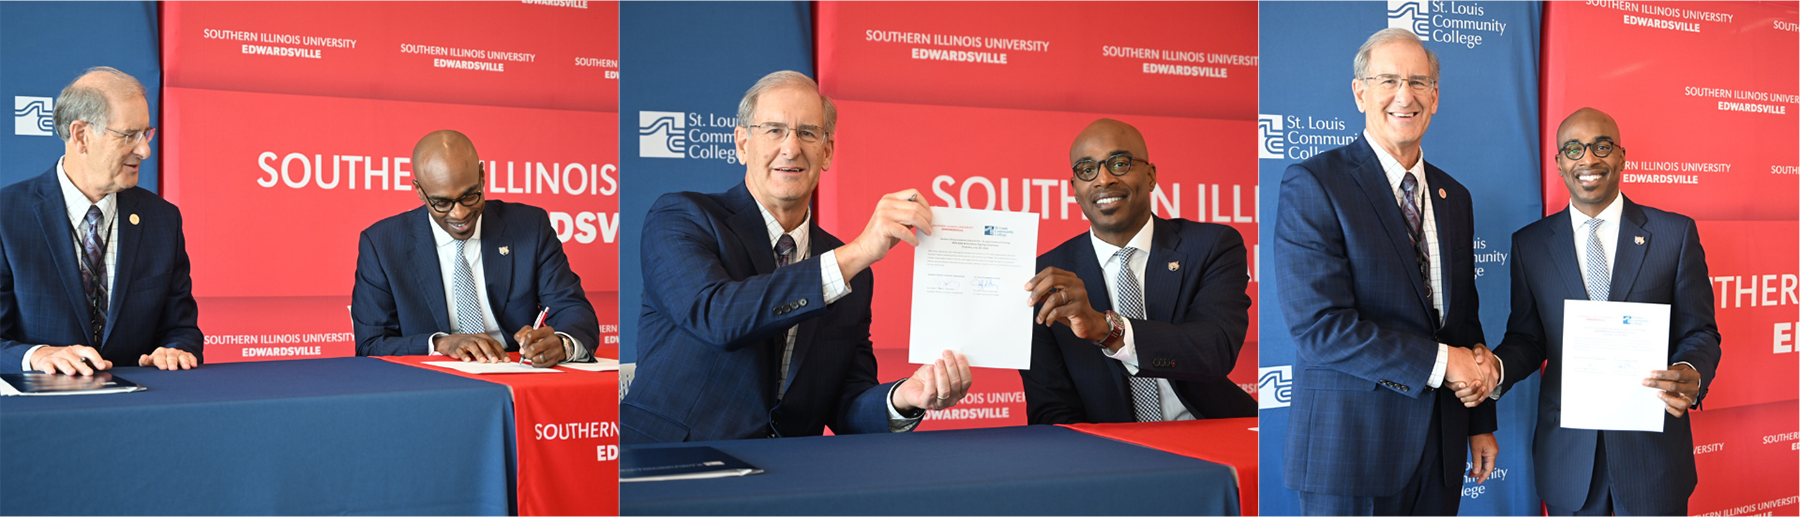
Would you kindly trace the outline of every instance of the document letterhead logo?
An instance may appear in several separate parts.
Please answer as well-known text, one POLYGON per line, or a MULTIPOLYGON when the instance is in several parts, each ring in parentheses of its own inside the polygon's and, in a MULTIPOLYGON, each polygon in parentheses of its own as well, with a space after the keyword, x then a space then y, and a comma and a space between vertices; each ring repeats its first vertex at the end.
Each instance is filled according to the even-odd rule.
POLYGON ((1259 159, 1286 159, 1285 152, 1286 144, 1282 134, 1283 122, 1281 115, 1258 114, 1259 145, 1259 159))
POLYGON ((1259 368, 1258 395, 1259 409, 1266 409, 1287 407, 1291 406, 1293 377, 1291 365, 1259 368))
POLYGON ((36 136, 55 136, 53 115, 54 99, 47 97, 15 96, 15 135, 36 136))
POLYGON ((639 156, 649 158, 685 158, 688 143, 685 136, 684 112, 639 111, 639 156))
POLYGON ((1421 41, 1429 41, 1430 35, 1430 17, 1422 0, 1387 0, 1387 14, 1388 28, 1399 28, 1413 33, 1419 37, 1421 41))

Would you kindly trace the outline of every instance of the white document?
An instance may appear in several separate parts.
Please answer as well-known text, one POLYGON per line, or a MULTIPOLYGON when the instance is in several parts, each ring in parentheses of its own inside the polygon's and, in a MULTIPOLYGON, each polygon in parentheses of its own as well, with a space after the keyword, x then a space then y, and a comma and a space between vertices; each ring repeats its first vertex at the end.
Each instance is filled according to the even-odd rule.
POLYGON ((423 364, 460 371, 465 373, 474 374, 527 373, 564 373, 553 368, 537 368, 515 362, 487 363, 454 361, 425 361, 423 364))
POLYGON ((1666 304, 1565 300, 1563 328, 1563 361, 1561 426, 1566 428, 1662 432, 1665 403, 1656 395, 1661 390, 1641 385, 1652 371, 1668 369, 1670 306, 1666 304))
POLYGON ((1033 308, 1025 303, 1029 293, 1022 288, 1035 273, 1038 214, 1030 213, 932 207, 933 235, 920 234, 914 262, 909 362, 926 365, 942 357, 944 349, 964 354, 972 367, 1029 369, 1033 308))
POLYGON ((563 363, 558 366, 569 368, 594 372, 609 371, 614 371, 619 370, 619 361, 616 359, 602 358, 595 358, 595 363, 563 363))

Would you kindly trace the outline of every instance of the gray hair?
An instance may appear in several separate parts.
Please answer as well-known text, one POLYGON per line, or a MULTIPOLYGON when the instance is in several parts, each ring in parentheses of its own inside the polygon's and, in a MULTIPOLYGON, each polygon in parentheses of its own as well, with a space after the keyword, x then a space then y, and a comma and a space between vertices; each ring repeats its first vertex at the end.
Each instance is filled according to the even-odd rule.
POLYGON ((1395 28, 1388 28, 1377 32, 1372 35, 1363 43, 1354 57, 1353 66, 1354 78, 1360 79, 1366 77, 1368 64, 1373 49, 1384 44, 1406 41, 1416 44, 1425 52, 1429 66, 1431 78, 1435 80, 1440 78, 1440 67, 1438 58, 1436 54, 1419 42, 1419 37, 1412 32, 1405 29, 1395 28))
POLYGON ((784 70, 771 73, 761 78, 746 92, 739 105, 737 113, 738 125, 742 127, 748 127, 760 95, 774 89, 785 87, 802 87, 818 94, 822 100, 824 115, 824 131, 828 136, 835 133, 837 111, 832 100, 820 92, 817 83, 805 75, 794 71, 784 70))
POLYGON ((144 96, 146 89, 136 78, 115 68, 104 66, 90 68, 62 90, 55 104, 53 118, 58 136, 66 143, 71 139, 71 127, 74 121, 83 121, 98 128, 107 127, 112 109, 107 93, 144 96), (93 73, 107 73, 114 77, 100 84, 82 84, 82 79, 93 73))

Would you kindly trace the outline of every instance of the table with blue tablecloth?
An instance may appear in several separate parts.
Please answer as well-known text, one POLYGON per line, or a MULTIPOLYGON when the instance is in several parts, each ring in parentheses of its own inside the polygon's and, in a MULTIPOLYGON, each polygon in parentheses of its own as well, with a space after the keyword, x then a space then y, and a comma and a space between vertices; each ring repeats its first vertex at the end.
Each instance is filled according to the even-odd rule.
POLYGON ((628 446, 625 453, 642 448, 708 445, 764 470, 764 474, 712 479, 621 483, 621 515, 893 515, 1236 515, 1239 511, 1235 480, 1228 466, 1052 426, 1014 427, 887 434, 740 440, 628 446))
POLYGON ((141 393, 0 398, 0 514, 422 514, 503 515, 511 512, 513 416, 507 387, 368 358, 354 357, 251 363, 211 364, 185 372, 132 367, 114 368, 114 374, 149 388, 141 393))

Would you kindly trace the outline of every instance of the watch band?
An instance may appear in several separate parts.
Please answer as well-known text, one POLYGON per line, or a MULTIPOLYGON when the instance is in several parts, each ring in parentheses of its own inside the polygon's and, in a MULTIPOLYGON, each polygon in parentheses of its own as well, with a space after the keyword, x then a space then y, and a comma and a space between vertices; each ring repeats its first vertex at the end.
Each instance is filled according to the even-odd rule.
POLYGON ((1114 343, 1123 338, 1125 329, 1122 317, 1114 311, 1108 310, 1105 314, 1109 329, 1108 334, 1099 341, 1094 341, 1095 344, 1101 347, 1110 349, 1114 343))

